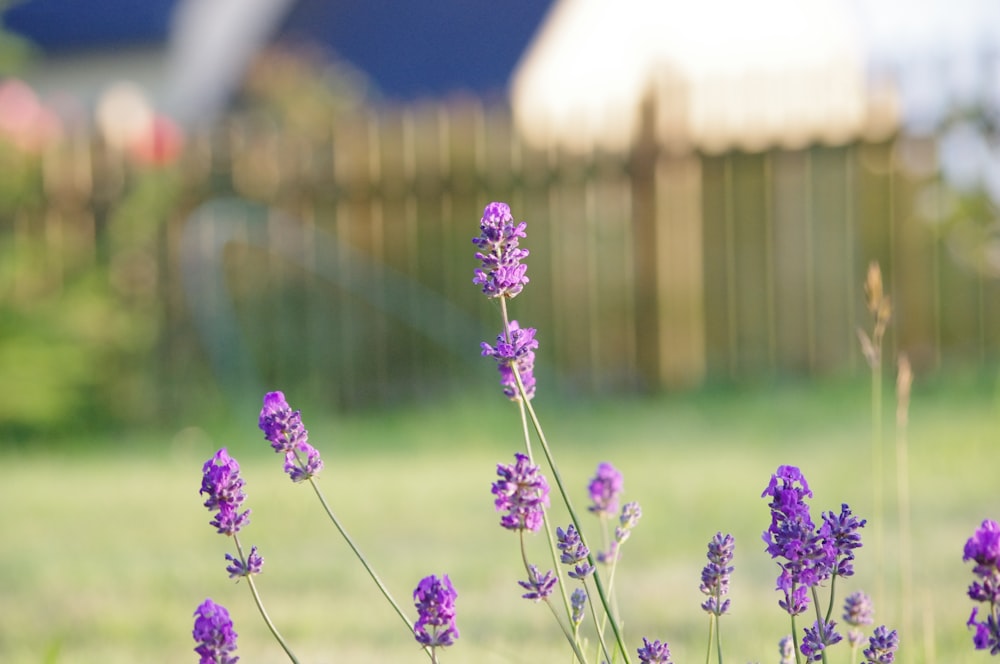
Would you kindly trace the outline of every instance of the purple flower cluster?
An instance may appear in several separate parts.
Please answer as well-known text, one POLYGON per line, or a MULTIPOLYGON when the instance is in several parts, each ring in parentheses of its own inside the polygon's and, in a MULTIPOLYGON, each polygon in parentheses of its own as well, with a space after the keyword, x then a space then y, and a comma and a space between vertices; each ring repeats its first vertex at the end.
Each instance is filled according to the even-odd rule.
POLYGON ((707 612, 719 617, 729 609, 730 599, 721 600, 728 593, 731 574, 734 568, 729 564, 733 561, 735 542, 733 537, 730 533, 723 536, 719 531, 709 543, 707 555, 709 562, 702 570, 700 591, 709 597, 700 607, 707 612))
POLYGON ((843 639, 835 630, 835 622, 829 621, 822 623, 817 621, 812 627, 804 629, 804 635, 800 649, 808 662, 815 662, 823 660, 823 651, 829 646, 837 643, 843 639))
POLYGON ((598 465, 595 475, 591 480, 588 488, 592 504, 587 508, 590 512, 600 515, 613 515, 618 512, 618 502, 623 490, 623 476, 611 463, 603 462, 598 465))
POLYGON ((539 530, 543 522, 544 509, 549 505, 549 487, 545 478, 540 472, 538 466, 532 464, 525 454, 515 453, 515 464, 497 464, 497 475, 501 478, 492 484, 492 492, 495 496, 495 508, 498 512, 507 511, 501 518, 500 523, 503 527, 512 530, 528 530, 535 532, 539 530))
POLYGON ((240 508, 246 496, 243 490, 244 481, 240 476, 239 462, 229 456, 226 449, 222 448, 203 465, 201 489, 198 494, 208 494, 204 506, 210 510, 218 510, 210 524, 221 534, 232 536, 249 523, 250 509, 240 512, 240 508))
POLYGON ((528 565, 528 571, 529 577, 527 581, 518 581, 518 584, 528 592, 522 595, 522 598, 537 601, 547 599, 552 593, 557 582, 557 578, 551 570, 543 574, 539 570, 535 565, 528 565))
MULTIPOLYGON (((218 510, 210 523, 221 534, 235 537, 238 532, 249 523, 250 510, 239 511, 246 497, 238 462, 229 456, 226 448, 221 448, 203 465, 201 489, 198 494, 208 494, 204 506, 210 510, 218 510)), ((260 573, 263 565, 263 559, 254 545, 245 561, 226 553, 226 558, 229 563, 226 568, 230 578, 246 576, 260 573)))
POLYGON ((853 628, 848 631, 848 642, 852 648, 859 646, 864 636, 859 628, 873 623, 873 608, 870 596, 860 591, 849 594, 845 599, 843 620, 853 628))
POLYGON ((515 367, 521 379, 528 401, 534 397, 536 389, 536 382, 533 372, 535 357, 535 350, 538 346, 535 328, 521 328, 516 320, 511 320, 506 333, 497 336, 497 345, 494 347, 485 342, 481 342, 481 355, 485 357, 493 357, 497 363, 504 395, 513 400, 519 400, 520 396, 514 372, 515 367))
POLYGON ((795 643, 793 637, 790 635, 786 635, 779 640, 779 654, 781 657, 779 664, 794 664, 795 660, 795 643))
POLYGON ((974 645, 977 650, 990 650, 992 655, 1000 654, 1000 623, 995 612, 989 613, 985 620, 977 620, 979 608, 974 608, 967 623, 968 627, 975 629, 973 640, 974 645))
POLYGON ((582 588, 576 588, 571 595, 570 599, 571 609, 571 620, 574 626, 579 626, 583 621, 585 614, 586 603, 588 598, 586 591, 582 588))
POLYGON ((671 664, 671 654, 667 642, 663 642, 656 640, 651 643, 647 638, 643 637, 643 646, 637 650, 638 657, 640 662, 646 664, 671 664))
POLYGON ((854 549, 860 548, 862 544, 859 529, 865 526, 868 521, 863 519, 859 521, 852 513, 847 504, 842 504, 840 513, 826 512, 822 514, 823 523, 820 527, 818 535, 822 542, 825 550, 834 552, 833 561, 830 572, 843 577, 853 576, 854 549))
POLYGON ((771 497, 771 525, 763 534, 766 550, 774 559, 781 559, 777 588, 784 593, 784 599, 779 600, 779 606, 793 616, 803 613, 809 605, 808 590, 834 575, 849 576, 853 574, 854 550, 862 545, 858 530, 867 523, 853 516, 847 505, 843 505, 840 514, 829 512, 822 514, 823 524, 817 529, 814 524, 805 500, 813 495, 799 469, 793 466, 780 466, 762 495, 771 497))
POLYGON ((263 559, 258 552, 256 546, 252 546, 251 550, 245 562, 227 553, 225 557, 230 563, 226 570, 231 578, 247 576, 258 574, 262 571, 263 559))
POLYGON ((474 257, 481 262, 481 267, 475 270, 473 283, 482 286, 482 292, 490 298, 504 297, 512 298, 518 294, 529 280, 526 276, 527 265, 521 265, 521 260, 529 255, 528 250, 519 248, 519 238, 525 238, 526 222, 515 223, 508 205, 501 202, 493 202, 486 206, 480 222, 481 235, 472 241, 478 249, 474 257))
POLYGON ((622 508, 619 520, 619 525, 615 530, 615 538, 610 544, 609 550, 605 552, 599 552, 597 555, 597 560, 602 563, 609 564, 618 560, 620 547, 623 543, 629 539, 632 531, 637 524, 642 515, 642 511, 638 502, 633 501, 625 504, 622 508))
POLYGON ((895 654, 898 647, 898 635, 896 630, 889 631, 884 625, 876 628, 869 640, 869 646, 863 652, 865 659, 864 664, 892 664, 895 658, 895 654))
POLYGON ((589 563, 588 558, 590 554, 589 548, 585 545, 579 533, 573 524, 570 524, 565 531, 558 526, 556 530, 557 547, 561 552, 561 563, 574 566, 568 573, 569 577, 576 579, 584 579, 591 575, 595 570, 594 566, 589 563))
POLYGON ((422 579, 412 594, 418 613, 418 618, 414 626, 414 634, 417 641, 423 645, 432 648, 450 646, 458 639, 459 634, 456 623, 455 601, 457 594, 448 576, 444 575, 440 580, 433 574, 422 579))
POLYGON ((772 497, 771 510, 772 520, 771 525, 763 535, 767 552, 774 558, 782 558, 786 561, 779 564, 781 571, 778 580, 778 589, 784 592, 785 597, 778 605, 793 616, 803 613, 808 606, 808 587, 819 581, 813 566, 815 561, 822 556, 814 530, 814 525, 804 499, 813 495, 800 471, 793 466, 780 466, 762 495, 772 497))
POLYGON ((192 634, 194 639, 198 644, 194 650, 200 657, 199 664, 237 664, 239 656, 231 656, 236 649, 237 634, 233 629, 233 623, 227 610, 222 606, 215 603, 210 599, 206 599, 202 604, 198 606, 194 614, 195 620, 192 634))
POLYGON ((259 416, 259 427, 276 452, 285 454, 284 470, 294 482, 300 482, 315 476, 324 467, 318 451, 309 444, 307 431, 302 424, 300 410, 292 411, 281 391, 268 392, 264 397, 262 409, 259 416))
POLYGON ((968 595, 974 601, 988 604, 987 614, 985 620, 977 620, 979 608, 974 608, 966 625, 975 629, 974 644, 976 649, 989 650, 992 655, 1000 654, 1000 525, 996 521, 986 519, 966 543, 964 549, 963 561, 974 561, 973 573, 978 578, 969 586, 968 595))

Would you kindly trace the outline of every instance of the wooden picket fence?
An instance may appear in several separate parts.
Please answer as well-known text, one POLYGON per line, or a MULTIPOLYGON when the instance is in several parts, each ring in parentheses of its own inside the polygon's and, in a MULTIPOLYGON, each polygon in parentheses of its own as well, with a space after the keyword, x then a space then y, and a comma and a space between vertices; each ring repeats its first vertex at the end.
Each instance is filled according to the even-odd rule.
POLYGON ((82 136, 43 155, 24 190, 35 193, 0 207, 0 242, 9 247, 41 246, 40 259, 15 280, 12 297, 60 296, 72 272, 85 265, 104 271, 119 302, 150 329, 147 358, 163 409, 181 407, 194 382, 215 381, 225 389, 298 388, 338 407, 378 404, 493 380, 493 371, 477 346, 499 333, 499 312, 472 284, 474 234, 485 203, 503 199, 528 226, 529 286, 510 305, 515 318, 539 330, 538 373, 563 391, 591 393, 630 389, 676 389, 756 377, 850 375, 864 370, 856 328, 870 326, 861 291, 868 263, 878 260, 895 307, 885 353, 907 352, 919 372, 995 360, 1000 343, 1000 284, 951 238, 953 224, 932 194, 941 190, 928 142, 896 137, 798 149, 706 154, 664 146, 647 136, 630 153, 577 155, 529 147, 518 138, 507 109, 466 101, 339 116, 324 135, 307 137, 239 116, 213 134, 190 138, 180 165, 159 170, 137 167, 82 136))

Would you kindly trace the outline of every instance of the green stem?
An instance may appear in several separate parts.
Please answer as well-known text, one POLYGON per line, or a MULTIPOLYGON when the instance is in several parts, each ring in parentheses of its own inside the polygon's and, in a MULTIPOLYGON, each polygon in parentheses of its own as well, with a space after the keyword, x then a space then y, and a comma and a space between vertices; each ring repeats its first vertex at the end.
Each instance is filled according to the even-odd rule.
MULTIPOLYGON (((246 579, 255 603, 266 625, 272 634, 291 661, 295 664, 299 664, 299 661, 283 638, 280 634, 267 613, 255 584, 252 574, 246 574, 246 579)), ((245 569, 247 561, 238 538, 234 532, 233 537, 241 562, 245 569)))
MULTIPOLYGON (((613 661, 607 646, 603 631, 601 630, 597 630, 597 636, 605 661, 609 662, 613 661)), ((598 614, 591 593, 587 589, 585 581, 584 584, 584 588, 587 595, 587 599, 591 612, 594 617, 596 625, 598 614)), ((596 569, 595 571, 595 582, 596 580, 596 569)))
POLYGON ((587 664, 587 661, 574 635, 568 630, 560 619, 558 613, 555 608, 546 597, 544 601, 549 608, 554 618, 559 625, 571 647, 577 660, 581 664, 587 664))
MULTIPOLYGON (((795 621, 795 615, 790 615, 791 625, 791 630, 796 664, 801 664, 800 652, 799 647, 799 642, 796 630, 795 621)), ((794 596, 794 585, 792 589, 794 596)))
POLYGON ((717 612, 722 608, 722 589, 717 585, 711 594, 714 600, 715 610, 710 615, 709 650, 706 660, 706 664, 708 664, 710 658, 713 627, 715 634, 715 642, 718 660, 718 664, 723 664, 723 657, 721 641, 721 614, 717 612))
MULTIPOLYGON (((413 635, 413 626, 384 584, 338 520, 326 500, 313 477, 309 477, 308 479, 327 515, 363 566, 386 599, 406 626, 409 633, 413 635)), ((431 648, 424 646, 422 648, 431 660, 435 662, 435 656, 431 648)))
POLYGON ((714 614, 710 614, 709 617, 710 621, 709 626, 709 632, 707 645, 706 658, 705 663, 710 664, 713 640, 713 636, 715 629, 715 618, 714 614))
MULTIPOLYGON (((614 558, 609 565, 607 591, 607 593, 611 599, 612 608, 614 619, 620 620, 620 614, 614 593, 615 571, 616 573, 620 549, 616 549, 614 558)), ((604 613, 600 626, 599 633, 602 637, 606 630, 607 624, 610 617, 609 613, 604 613)), ((611 544, 607 541, 606 530, 604 539, 605 545, 603 550, 608 551, 611 544)), ((602 517, 602 523, 606 518, 602 517)))
POLYGON ((831 619, 835 601, 835 590, 836 578, 839 576, 835 573, 831 576, 830 592, 830 596, 827 610, 825 618, 825 621, 829 621, 831 619))
MULTIPOLYGON (((619 557, 617 549, 616 554, 608 565, 608 580, 607 593, 611 597, 613 613, 616 619, 620 619, 620 614, 614 594, 614 586, 615 574, 619 557)), ((602 537, 602 551, 609 551, 611 546, 608 528, 608 519, 605 513, 601 513, 600 518, 602 537)), ((599 628, 601 634, 606 633, 606 629, 609 618, 609 614, 604 612, 599 628)))
POLYGON ((723 658, 721 640, 721 627, 720 616, 715 615, 717 616, 713 616, 716 624, 716 647, 718 658, 718 664, 723 664, 723 658))

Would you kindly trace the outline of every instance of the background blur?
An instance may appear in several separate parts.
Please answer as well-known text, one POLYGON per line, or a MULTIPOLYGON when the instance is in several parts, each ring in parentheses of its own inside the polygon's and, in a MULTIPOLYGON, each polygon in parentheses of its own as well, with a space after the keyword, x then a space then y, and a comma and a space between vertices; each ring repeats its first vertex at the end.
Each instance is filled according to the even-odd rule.
POLYGON ((861 291, 869 261, 879 261, 894 307, 885 360, 904 350, 923 377, 949 369, 993 372, 1000 343, 1000 5, 989 0, 882 1, 792 0, 608 3, 585 0, 407 3, 301 0, 148 0, 140 13, 124 0, 30 0, 3 4, 0 54, 0 439, 6 443, 91 429, 160 425, 256 402, 265 389, 284 389, 300 408, 366 409, 430 398, 495 380, 495 369, 478 356, 478 342, 496 336, 497 313, 472 284, 473 238, 484 204, 503 199, 528 226, 530 289, 513 303, 514 316, 540 331, 539 378, 566 395, 670 390, 798 377, 854 377, 867 373, 855 330, 871 327, 861 291))

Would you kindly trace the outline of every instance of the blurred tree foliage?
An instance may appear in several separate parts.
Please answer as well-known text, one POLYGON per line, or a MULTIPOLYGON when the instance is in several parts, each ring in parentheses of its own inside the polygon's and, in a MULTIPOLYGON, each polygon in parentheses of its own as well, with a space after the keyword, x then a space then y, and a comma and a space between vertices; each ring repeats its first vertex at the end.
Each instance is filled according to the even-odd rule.
POLYGON ((313 148, 328 138, 334 116, 363 104, 367 83, 352 71, 307 51, 268 50, 256 61, 222 126, 239 125, 244 141, 216 156, 211 137, 180 137, 183 148, 156 142, 174 135, 149 135, 141 150, 112 147, 94 127, 33 131, 30 116, 55 117, 25 84, 2 73, 13 71, 31 50, 0 28, 0 87, 8 83, 13 101, 0 110, 0 391, 0 444, 126 426, 165 423, 209 405, 213 390, 200 347, 179 300, 172 245, 187 212, 214 195, 237 193, 282 206, 281 192, 267 187, 233 187, 237 168, 274 170, 273 155, 253 152, 259 142, 280 143, 285 150, 313 148))
POLYGON ((102 211, 96 200, 82 200, 54 185, 57 176, 45 168, 64 146, 50 146, 48 154, 30 153, 0 139, 0 269, 0 381, 5 396, 0 401, 0 433, 8 438, 27 438, 37 434, 75 433, 116 424, 136 423, 155 415, 157 387, 149 359, 160 334, 162 300, 157 293, 161 232, 167 212, 175 202, 180 181, 174 169, 137 171, 113 206, 102 211))

